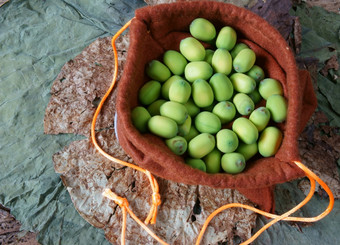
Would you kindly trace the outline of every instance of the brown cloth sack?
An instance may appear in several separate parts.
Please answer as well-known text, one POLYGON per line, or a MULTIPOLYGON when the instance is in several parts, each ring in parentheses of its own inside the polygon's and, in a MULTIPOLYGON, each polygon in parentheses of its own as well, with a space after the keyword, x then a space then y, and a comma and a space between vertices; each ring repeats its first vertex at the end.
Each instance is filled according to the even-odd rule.
POLYGON ((130 26, 130 45, 127 58, 122 77, 118 86, 117 109, 117 129, 119 141, 124 150, 130 155, 139 166, 148 170, 155 175, 172 181, 194 185, 204 185, 216 188, 228 188, 237 189, 262 209, 270 212, 274 212, 274 197, 273 192, 275 184, 282 183, 304 176, 304 172, 295 165, 291 160, 299 160, 299 155, 297 139, 316 107, 316 99, 308 71, 298 71, 293 54, 280 33, 261 17, 245 9, 229 4, 216 2, 196 1, 194 2, 180 2, 146 7, 136 10, 135 17, 130 26), (284 134, 282 145, 274 157, 264 158, 259 157, 248 161, 246 168, 242 173, 235 175, 225 173, 209 174, 193 168, 185 164, 182 157, 174 155, 160 138, 150 134, 140 134, 130 120, 131 110, 138 105, 138 90, 146 81, 150 80, 145 74, 145 67, 148 62, 154 59, 162 60, 162 56, 165 51, 170 49, 179 51, 179 41, 189 35, 189 26, 192 20, 198 17, 202 17, 211 21, 215 26, 217 31, 224 26, 232 26, 238 34, 238 39, 248 44, 255 52, 257 56, 256 64, 260 65, 264 70, 267 77, 275 78, 283 84, 284 94, 288 101, 288 113, 286 122, 279 125, 284 134))

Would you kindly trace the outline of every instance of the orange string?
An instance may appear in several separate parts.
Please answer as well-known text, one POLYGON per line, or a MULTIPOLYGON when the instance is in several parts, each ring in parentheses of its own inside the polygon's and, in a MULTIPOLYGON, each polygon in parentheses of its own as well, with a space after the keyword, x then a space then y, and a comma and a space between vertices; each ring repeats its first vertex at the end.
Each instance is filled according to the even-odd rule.
MULTIPOLYGON (((271 226, 281 220, 289 221, 312 222, 318 221, 330 213, 334 205, 334 197, 328 186, 315 174, 299 161, 293 161, 296 165, 304 171, 309 179, 311 187, 309 192, 305 199, 293 208, 282 215, 276 215, 258 209, 251 206, 238 203, 233 203, 222 206, 209 215, 204 224, 196 240, 196 245, 199 245, 208 226, 210 221, 219 213, 227 209, 235 207, 244 208, 273 219, 259 230, 248 240, 241 244, 244 245, 251 243, 262 233, 271 226), (314 194, 315 188, 315 180, 319 183, 329 196, 329 204, 325 211, 317 216, 308 218, 298 217, 288 217, 309 202, 314 194)), ((111 92, 116 82, 118 71, 118 58, 115 41, 122 32, 128 28, 132 20, 130 20, 112 37, 112 46, 114 54, 114 59, 115 63, 113 79, 110 87, 99 104, 92 121, 91 130, 91 135, 92 141, 99 152, 108 159, 121 164, 145 173, 149 179, 152 190, 152 205, 148 215, 144 222, 140 221, 130 208, 126 199, 118 196, 108 189, 104 191, 103 195, 115 201, 122 209, 123 215, 123 219, 121 240, 121 244, 125 244, 126 217, 128 212, 132 218, 156 240, 163 245, 167 244, 150 230, 146 225, 150 222, 152 224, 156 223, 157 209, 161 203, 158 184, 156 180, 149 171, 127 162, 123 161, 112 156, 105 152, 98 144, 95 137, 95 128, 96 120, 105 101, 111 92)))

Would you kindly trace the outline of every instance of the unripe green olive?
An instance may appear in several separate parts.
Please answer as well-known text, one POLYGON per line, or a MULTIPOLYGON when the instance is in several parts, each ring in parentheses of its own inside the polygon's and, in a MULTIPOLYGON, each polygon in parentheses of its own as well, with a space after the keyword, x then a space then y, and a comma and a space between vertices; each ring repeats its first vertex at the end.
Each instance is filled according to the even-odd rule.
POLYGON ((204 172, 206 172, 206 166, 203 160, 201 159, 197 159, 187 158, 185 162, 187 163, 185 164, 187 164, 193 168, 198 169, 204 172))
POLYGON ((131 113, 131 118, 133 125, 137 128, 139 132, 144 133, 146 133, 148 128, 148 122, 151 117, 149 113, 145 108, 141 106, 138 106, 134 108, 131 113))
POLYGON ((195 117, 195 126, 198 131, 202 133, 207 133, 214 134, 218 132, 221 128, 221 123, 220 119, 216 115, 211 112, 205 111, 201 112, 195 117))
POLYGON ((232 58, 228 50, 224 49, 217 49, 214 53, 212 59, 212 64, 213 70, 217 73, 222 73, 226 75, 229 75, 232 69, 232 58))
POLYGON ((244 73, 250 70, 255 63, 256 59, 256 55, 254 51, 251 49, 243 49, 237 54, 233 61, 233 67, 236 72, 239 72, 244 73))
POLYGON ((196 105, 192 99, 193 98, 189 98, 189 100, 184 105, 187 109, 188 113, 191 117, 195 117, 200 111, 200 108, 196 105))
POLYGON ((234 59, 240 51, 247 48, 249 49, 249 46, 245 45, 247 44, 241 43, 237 43, 231 51, 230 54, 231 52, 232 59, 234 59))
POLYGON ((221 160, 221 164, 222 168, 226 173, 235 174, 239 173, 243 171, 246 165, 245 159, 242 154, 234 152, 230 153, 227 153, 222 156, 221 160))
POLYGON ((273 126, 272 126, 265 128, 261 134, 258 143, 258 149, 260 154, 264 157, 269 157, 275 155, 279 148, 281 144, 282 140, 282 132, 277 128, 273 126))
POLYGON ((172 102, 173 101, 184 104, 187 102, 190 97, 191 93, 191 85, 187 82, 184 80, 175 80, 171 85, 169 89, 169 98, 172 102))
POLYGON ((150 132, 158 136, 165 138, 172 138, 176 136, 178 131, 178 127, 176 122, 168 117, 156 115, 156 116, 151 117, 148 122, 148 128, 150 132))
POLYGON ((177 102, 170 101, 166 101, 160 108, 160 114, 169 118, 173 119, 176 123, 180 124, 184 123, 188 116, 188 114, 187 110, 185 106, 177 102))
POLYGON ((234 91, 233 86, 230 80, 225 74, 220 73, 216 73, 210 78, 209 83, 213 90, 215 99, 218 101, 224 101, 229 100, 232 96, 234 91))
POLYGON ((192 123, 188 134, 183 137, 188 141, 186 142, 189 142, 195 137, 200 134, 193 124, 192 123))
POLYGON ((215 147, 215 139, 213 135, 206 133, 202 133, 198 135, 191 140, 188 145, 188 152, 191 157, 196 158, 201 158, 205 156, 212 151, 215 147))
POLYGON ((184 123, 179 125, 178 126, 178 135, 183 136, 183 137, 189 134, 192 123, 192 120, 190 116, 188 116, 184 123))
POLYGON ((161 89, 161 94, 164 99, 169 100, 169 92, 171 84, 175 81, 180 80, 184 80, 184 78, 181 78, 183 77, 176 75, 174 75, 172 76, 163 83, 161 89))
POLYGON ((257 83, 261 81, 265 78, 265 75, 263 70, 260 66, 256 65, 253 65, 253 66, 246 74, 254 79, 257 83))
POLYGON ((243 117, 239 117, 241 118, 238 118, 233 122, 232 129, 237 135, 240 140, 247 144, 251 144, 256 142, 258 138, 258 131, 256 127, 249 119, 243 117))
POLYGON ((214 50, 210 49, 206 49, 206 55, 204 59, 204 61, 208 63, 210 65, 212 65, 212 58, 214 54, 214 50))
POLYGON ((272 95, 275 94, 283 95, 283 89, 281 83, 275 79, 270 78, 266 78, 259 83, 259 92, 262 97, 266 100, 272 95))
POLYGON ((182 155, 186 152, 187 148, 187 142, 183 137, 179 136, 175 136, 175 137, 168 139, 165 140, 165 142, 168 147, 171 151, 177 155, 182 155))
POLYGON ((283 96, 276 94, 272 95, 267 99, 266 105, 266 108, 270 111, 271 117, 272 120, 277 123, 280 123, 286 120, 288 107, 286 99, 283 96))
POLYGON ((146 74, 152 79, 157 81, 162 82, 166 81, 171 75, 171 73, 167 66, 166 66, 161 62, 157 60, 153 60, 149 62, 146 67, 146 74))
POLYGON ((165 52, 163 56, 163 60, 164 64, 168 67, 173 74, 178 75, 182 75, 184 72, 185 66, 187 65, 187 61, 184 56, 180 53, 174 50, 169 50, 165 52))
POLYGON ((256 127, 260 133, 267 125, 270 119, 270 114, 269 110, 265 107, 259 107, 256 109, 250 114, 249 119, 256 127))
POLYGON ((218 116, 222 124, 228 123, 229 122, 233 120, 236 114, 236 110, 234 105, 232 102, 226 101, 222 101, 215 105, 212 111, 214 114, 218 116))
POLYGON ((250 144, 246 144, 242 142, 239 142, 238 148, 236 149, 236 153, 237 152, 243 155, 246 161, 247 161, 254 156, 255 156, 258 151, 258 146, 257 142, 250 144))
POLYGON ((238 93, 234 96, 233 101, 233 102, 238 112, 242 115, 248 115, 254 110, 255 106, 254 102, 253 102, 249 96, 243 93, 238 93))
POLYGON ((235 73, 230 76, 230 79, 235 90, 235 91, 248 94, 255 90, 256 86, 256 83, 254 79, 249 76, 242 73, 235 73))
POLYGON ((221 129, 216 135, 216 143, 217 147, 221 152, 225 153, 229 153, 234 151, 237 149, 239 142, 237 135, 231 130, 229 129, 221 129))
POLYGON ((180 51, 181 53, 187 60, 192 61, 200 61, 204 60, 205 56, 205 49, 203 45, 196 39, 193 37, 188 37, 186 38, 181 40, 180 45, 180 51))
POLYGON ((150 105, 150 104, 158 99, 160 95, 161 88, 161 84, 157 81, 152 80, 150 81, 149 81, 142 86, 139 91, 139 101, 144 105, 150 105))
POLYGON ((216 35, 216 30, 214 26, 211 22, 206 19, 202 18, 195 18, 191 23, 189 29, 190 29, 190 33, 191 35, 199 40, 204 41, 210 41, 214 39, 216 35))
POLYGON ((166 101, 167 100, 160 99, 158 100, 157 100, 150 104, 147 108, 147 109, 151 116, 160 115, 160 109, 161 105, 163 105, 166 101))
POLYGON ((214 96, 213 91, 208 82, 202 79, 197 79, 192 85, 192 97, 194 102, 197 106, 202 108, 205 107, 209 106, 213 103, 214 99, 214 96))
POLYGON ((213 150, 203 158, 204 161, 206 165, 206 172, 209 173, 219 173, 221 169, 221 159, 222 155, 220 151, 216 148, 213 150))
POLYGON ((227 50, 232 50, 235 45, 237 40, 237 36, 236 32, 233 28, 229 26, 225 26, 220 30, 216 39, 216 47, 219 48, 223 48, 227 50))
POLYGON ((262 98, 260 94, 257 89, 255 89, 250 93, 247 95, 253 100, 254 104, 256 104, 260 102, 262 98))
POLYGON ((188 63, 186 67, 185 68, 185 77, 187 81, 192 82, 193 82, 198 79, 208 80, 212 75, 213 73, 213 69, 207 62, 203 61, 194 61, 189 63, 188 63))

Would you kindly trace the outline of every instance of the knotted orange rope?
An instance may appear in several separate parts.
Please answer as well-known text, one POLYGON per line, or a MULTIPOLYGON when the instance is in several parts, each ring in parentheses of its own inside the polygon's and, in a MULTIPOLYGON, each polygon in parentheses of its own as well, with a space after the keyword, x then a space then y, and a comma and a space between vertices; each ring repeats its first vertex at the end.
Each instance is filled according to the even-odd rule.
MULTIPOLYGON (((204 224, 197 238, 196 245, 199 245, 208 226, 210 221, 219 213, 227 209, 235 207, 244 208, 273 219, 259 230, 248 240, 242 243, 242 245, 248 244, 255 240, 259 235, 271 226, 281 220, 307 222, 314 222, 320 220, 330 213, 334 205, 334 197, 328 186, 315 174, 299 161, 292 161, 305 172, 310 181, 311 188, 306 198, 295 207, 281 215, 277 215, 266 212, 250 206, 239 203, 233 203, 222 206, 209 215, 204 224), (308 218, 298 217, 288 217, 309 202, 314 194, 315 188, 315 180, 319 183, 329 196, 329 204, 325 211, 317 216, 308 218)), ((145 225, 149 223, 153 224, 156 222, 157 210, 158 207, 161 203, 158 184, 156 180, 149 171, 127 162, 123 161, 112 156, 105 152, 98 144, 95 137, 95 128, 96 120, 105 101, 113 89, 116 82, 118 70, 118 59, 117 50, 115 45, 115 41, 119 35, 127 29, 132 20, 130 20, 112 37, 112 46, 114 54, 114 61, 115 63, 113 79, 111 85, 101 101, 94 115, 91 127, 91 135, 92 141, 98 151, 105 157, 110 160, 129 167, 133 168, 146 174, 150 182, 153 193, 152 196, 152 205, 148 215, 144 223, 130 210, 127 199, 118 196, 108 189, 103 192, 103 195, 114 201, 118 205, 122 208, 123 218, 122 227, 121 244, 124 245, 125 243, 126 217, 128 212, 133 219, 142 227, 155 239, 161 244, 166 245, 167 243, 162 240, 156 235, 145 225)))

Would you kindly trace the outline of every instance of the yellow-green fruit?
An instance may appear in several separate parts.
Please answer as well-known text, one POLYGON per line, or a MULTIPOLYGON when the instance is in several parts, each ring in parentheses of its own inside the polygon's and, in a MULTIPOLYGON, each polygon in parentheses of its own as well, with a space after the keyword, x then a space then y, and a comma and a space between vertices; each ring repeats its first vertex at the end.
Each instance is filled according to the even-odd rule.
POLYGON ((189 98, 189 100, 184 105, 187 109, 188 113, 191 117, 195 117, 200 111, 200 108, 196 105, 192 99, 193 98, 189 98))
POLYGON ((131 118, 133 125, 137 128, 139 132, 143 133, 147 132, 148 126, 148 122, 151 117, 149 113, 144 107, 138 106, 134 108, 131 113, 131 118))
POLYGON ((256 65, 253 65, 253 66, 246 74, 251 77, 257 82, 258 82, 262 81, 265 77, 264 71, 263 70, 260 66, 256 65))
POLYGON ((269 157, 275 155, 279 148, 281 144, 282 140, 282 133, 278 128, 271 126, 266 128, 265 128, 261 134, 258 143, 258 150, 260 154, 264 157, 269 157))
POLYGON ((149 62, 146 67, 146 74, 152 79, 157 81, 162 82, 166 81, 171 75, 171 73, 167 66, 166 66, 161 62, 157 60, 153 60, 149 62))
POLYGON ((186 38, 181 40, 179 49, 180 49, 181 54, 188 60, 191 61, 200 61, 204 60, 205 56, 205 49, 203 45, 196 39, 192 37, 188 37, 186 38))
POLYGON ((246 44, 242 43, 237 43, 231 51, 230 54, 231 52, 232 59, 234 59, 240 51, 247 48, 249 49, 249 48, 246 44))
POLYGON ((178 102, 184 104, 187 102, 190 97, 191 93, 191 85, 187 82, 184 80, 175 80, 171 85, 169 89, 169 99, 172 101, 178 102))
POLYGON ((159 98, 161 89, 161 85, 159 82, 152 80, 150 81, 149 81, 142 86, 139 91, 139 101, 144 105, 149 105, 153 102, 157 100, 159 98))
POLYGON ((215 147, 215 139, 213 135, 206 133, 202 133, 198 135, 191 140, 188 145, 188 152, 191 157, 196 158, 201 158, 205 156, 212 151, 215 147))
POLYGON ((166 139, 165 142, 168 147, 171 151, 177 155, 182 155, 186 152, 187 148, 187 142, 183 137, 179 136, 176 136, 170 139, 166 139))
POLYGON ((164 64, 168 67, 173 74, 178 75, 182 75, 184 72, 185 66, 187 65, 187 61, 184 56, 180 53, 174 50, 169 50, 165 52, 163 56, 163 60, 164 64))
POLYGON ((280 123, 286 120, 288 107, 286 99, 283 96, 276 94, 272 95, 267 99, 266 105, 266 108, 270 111, 271 117, 272 120, 277 123, 280 123))
POLYGON ((222 124, 228 123, 229 122, 233 120, 236 114, 236 110, 234 105, 232 102, 226 101, 222 101, 215 105, 212 111, 214 114, 218 116, 222 124))
POLYGON ((223 48, 227 50, 232 50, 236 43, 237 37, 236 31, 231 27, 229 26, 224 26, 219 32, 216 41, 216 47, 219 48, 223 48))
POLYGON ((161 116, 164 116, 173 119, 176 123, 180 124, 184 123, 188 116, 188 113, 186 108, 183 104, 177 103, 179 102, 167 101, 169 102, 165 102, 160 108, 160 112, 161 116))
POLYGON ((192 123, 192 120, 190 116, 188 116, 188 117, 183 124, 178 125, 178 135, 183 136, 183 137, 189 134, 192 123))
POLYGON ((213 73, 213 69, 207 62, 203 61, 195 61, 187 64, 187 65, 185 68, 185 77, 187 81, 192 82, 193 82, 198 79, 208 80, 212 75, 213 73))
POLYGON ((218 132, 221 128, 221 122, 219 118, 214 113, 207 111, 202 111, 204 112, 200 112, 195 118, 195 126, 198 131, 202 133, 207 133, 214 134, 218 132))
POLYGON ((236 72, 244 73, 250 70, 255 63, 256 59, 256 55, 254 51, 250 49, 243 49, 237 54, 233 61, 233 67, 236 72))
POLYGON ((250 114, 249 119, 256 127, 260 133, 267 125, 270 119, 270 114, 269 110, 265 107, 259 107, 256 109, 250 114))
POLYGON ((248 115, 254 110, 255 106, 255 105, 251 98, 247 95, 243 93, 238 93, 234 96, 233 101, 233 102, 238 112, 242 115, 248 115))
POLYGON ((192 85, 192 97, 195 104, 199 107, 206 107, 210 106, 213 102, 214 100, 214 96, 213 91, 208 82, 202 79, 197 79, 192 85))
POLYGON ((216 35, 216 30, 214 26, 211 22, 206 19, 202 18, 197 18, 191 22, 189 29, 190 29, 190 33, 191 35, 199 40, 207 42, 208 41, 210 41, 214 39, 216 35))
POLYGON ((241 118, 238 118, 233 122, 232 129, 237 135, 239 139, 243 142, 247 144, 252 144, 256 142, 258 138, 258 131, 256 127, 249 119, 243 117, 239 117, 241 118))
POLYGON ((206 55, 204 59, 204 61, 211 65, 212 65, 212 58, 214 54, 214 50, 210 49, 206 49, 206 55))
POLYGON ((174 75, 172 76, 162 84, 161 90, 161 94, 164 99, 169 100, 169 91, 171 84, 175 81, 179 80, 183 80, 185 78, 181 78, 183 77, 176 75, 174 75))
POLYGON ((160 115, 160 109, 161 105, 163 105, 166 101, 167 100, 160 99, 158 100, 157 100, 150 104, 147 108, 147 109, 151 116, 158 115, 160 115))
POLYGON ((195 125, 191 125, 191 127, 188 134, 183 137, 188 141, 186 142, 190 142, 191 140, 192 139, 198 135, 200 134, 194 126, 195 125))
POLYGON ((216 73, 210 78, 209 83, 213 90, 214 94, 215 100, 220 101, 224 101, 228 100, 232 97, 234 90, 233 86, 230 80, 225 74, 220 73, 216 73))
POLYGON ((201 159, 196 159, 188 158, 185 160, 186 164, 187 164, 193 168, 198 169, 204 172, 206 172, 206 166, 203 160, 201 159))
POLYGON ((209 173, 219 173, 221 169, 221 156, 222 156, 221 152, 217 149, 216 148, 203 158, 203 159, 206 165, 206 172, 209 173))
POLYGON ((235 152, 237 152, 243 155, 246 161, 247 161, 254 156, 255 156, 258 151, 258 146, 257 142, 256 142, 252 144, 246 144, 242 142, 239 142, 239 145, 235 152))
POLYGON ((220 48, 215 51, 212 58, 212 66, 214 70, 214 72, 218 73, 222 73, 228 75, 229 75, 232 69, 232 58, 228 50, 220 48))
POLYGON ((150 132, 158 136, 165 138, 172 138, 176 136, 178 132, 178 127, 176 122, 168 117, 156 115, 156 116, 151 117, 148 122, 148 128, 150 132))
POLYGON ((250 93, 247 95, 253 100, 254 104, 256 104, 261 101, 262 98, 260 94, 257 89, 255 89, 250 93))
POLYGON ((256 83, 254 79, 249 76, 242 73, 235 73, 231 75, 230 78, 231 81, 235 91, 248 94, 255 90, 256 86, 256 83))
POLYGON ((283 89, 281 83, 275 79, 270 78, 266 78, 259 83, 259 92, 262 97, 266 100, 272 95, 276 94, 283 95, 283 89))
POLYGON ((217 147, 221 152, 225 153, 229 153, 234 151, 237 149, 239 142, 237 135, 231 130, 229 129, 221 129, 216 135, 216 143, 217 147))
POLYGON ((222 168, 226 173, 235 174, 239 173, 243 171, 246 165, 245 159, 242 154, 234 152, 230 153, 227 153, 222 156, 221 160, 221 164, 222 168))

